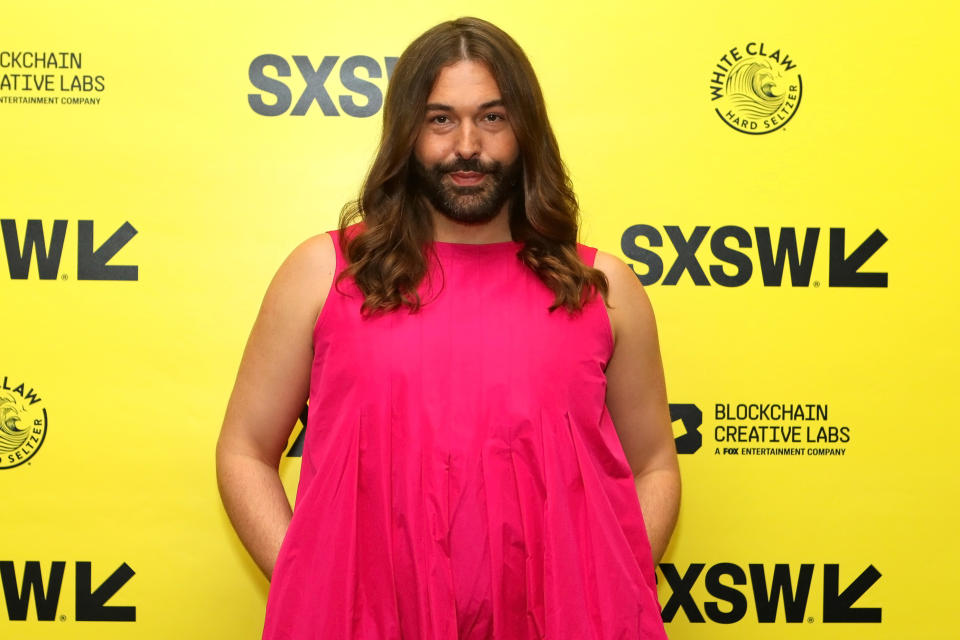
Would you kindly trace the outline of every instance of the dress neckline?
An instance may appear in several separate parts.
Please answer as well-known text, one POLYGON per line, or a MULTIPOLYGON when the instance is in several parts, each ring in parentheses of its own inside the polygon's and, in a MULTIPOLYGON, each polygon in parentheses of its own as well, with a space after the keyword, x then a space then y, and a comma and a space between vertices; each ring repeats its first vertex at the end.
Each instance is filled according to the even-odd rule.
POLYGON ((429 245, 438 253, 469 255, 486 255, 518 251, 523 246, 523 242, 511 240, 512 241, 504 241, 488 243, 462 243, 456 242, 434 241, 429 245))

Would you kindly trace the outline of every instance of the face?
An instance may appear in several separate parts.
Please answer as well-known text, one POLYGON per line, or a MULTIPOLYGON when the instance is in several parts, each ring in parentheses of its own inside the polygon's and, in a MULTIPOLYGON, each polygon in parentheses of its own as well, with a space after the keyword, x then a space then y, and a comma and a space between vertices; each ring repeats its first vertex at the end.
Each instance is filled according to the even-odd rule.
POLYGON ((442 69, 428 98, 426 112, 414 150, 412 168, 417 187, 437 212, 461 223, 476 224, 487 222, 503 211, 521 176, 521 166, 517 141, 495 80, 486 65, 471 61, 460 61, 442 69))

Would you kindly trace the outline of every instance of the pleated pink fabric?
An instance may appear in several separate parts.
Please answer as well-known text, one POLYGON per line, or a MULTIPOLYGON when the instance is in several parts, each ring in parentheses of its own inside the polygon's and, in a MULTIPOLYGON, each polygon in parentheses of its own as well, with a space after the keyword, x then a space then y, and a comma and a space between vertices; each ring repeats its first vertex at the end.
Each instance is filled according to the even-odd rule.
MULTIPOLYGON (((347 279, 327 297, 315 329, 307 430, 293 518, 278 557, 269 591, 263 635, 264 640, 535 640, 631 640, 664 638, 650 550, 632 474, 605 404, 605 369, 614 345, 603 300, 595 296, 579 314, 548 310, 554 294, 516 257, 521 243, 467 244, 436 242, 428 256, 429 271, 419 291, 425 304, 417 314, 404 310, 367 319, 360 316, 361 292, 347 279)), ((591 266, 597 250, 578 244, 580 257, 591 266)), ((346 267, 335 230, 331 232, 337 251, 337 273, 346 267)))

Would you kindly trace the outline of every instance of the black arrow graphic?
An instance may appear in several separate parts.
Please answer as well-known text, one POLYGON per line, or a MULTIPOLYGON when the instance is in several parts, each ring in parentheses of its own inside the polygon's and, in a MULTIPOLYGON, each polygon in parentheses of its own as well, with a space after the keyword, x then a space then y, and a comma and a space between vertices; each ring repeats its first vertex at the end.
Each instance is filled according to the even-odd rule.
POLYGON ((76 621, 127 621, 132 622, 136 620, 136 606, 106 606, 105 603, 136 573, 125 562, 112 573, 96 590, 91 592, 91 562, 76 562, 76 621))
POLYGON ((138 277, 138 265, 107 265, 107 262, 111 259, 136 235, 137 231, 130 223, 126 222, 110 236, 110 238, 94 251, 93 246, 93 220, 79 220, 78 225, 78 280, 125 280, 136 281, 138 277))
POLYGON ((881 623, 882 609, 878 607, 864 608, 854 608, 852 605, 881 577, 880 572, 872 565, 868 566, 843 592, 839 594, 839 564, 826 564, 824 568, 824 588, 823 623, 881 623))
POLYGON ((308 415, 309 405, 305 405, 299 418, 299 422, 303 425, 303 427, 291 446, 285 457, 302 457, 306 430, 308 419, 308 415))
POLYGON ((888 274, 884 272, 866 272, 862 273, 858 271, 864 264, 888 239, 877 229, 860 245, 849 256, 845 257, 845 228, 830 228, 829 287, 887 287, 888 274))

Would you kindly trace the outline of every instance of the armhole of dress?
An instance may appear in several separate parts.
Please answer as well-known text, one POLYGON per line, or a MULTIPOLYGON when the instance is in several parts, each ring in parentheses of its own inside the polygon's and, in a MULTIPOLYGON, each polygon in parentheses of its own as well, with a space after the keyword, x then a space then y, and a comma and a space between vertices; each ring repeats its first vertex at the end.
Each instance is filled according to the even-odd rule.
MULTIPOLYGON (((604 327, 604 334, 607 340, 609 355, 607 363, 612 356, 615 345, 610 314, 602 297, 598 292, 597 297, 599 303, 600 311, 599 315, 602 319, 604 327)), ((596 269, 595 262, 598 251, 597 248, 588 246, 578 243, 577 248, 583 262, 589 266, 596 269)))
POLYGON ((338 229, 326 232, 331 238, 335 251, 335 268, 330 288, 326 296, 313 330, 313 341, 315 346, 320 329, 327 323, 326 318, 332 313, 331 308, 337 296, 337 279, 339 275, 344 267, 345 261, 341 251, 339 233, 338 229))
POLYGON ((595 260, 598 249, 577 242, 577 249, 582 261, 588 266, 595 268, 595 260))

